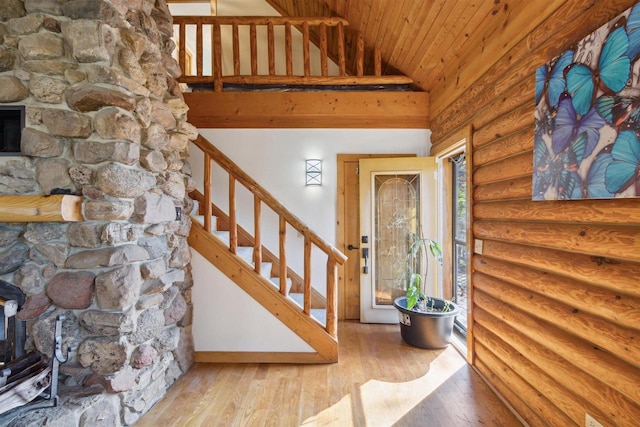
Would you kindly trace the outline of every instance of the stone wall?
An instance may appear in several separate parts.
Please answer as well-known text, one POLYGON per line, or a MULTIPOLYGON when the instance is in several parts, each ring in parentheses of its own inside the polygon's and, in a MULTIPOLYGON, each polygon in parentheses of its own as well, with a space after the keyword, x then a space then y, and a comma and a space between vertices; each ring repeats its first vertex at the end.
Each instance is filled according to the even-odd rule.
POLYGON ((48 194, 62 191, 83 196, 84 223, 0 223, 0 279, 16 284, 28 295, 19 317, 27 321, 28 347, 52 355, 53 324, 58 313, 67 315, 63 325, 64 346, 75 344, 79 348, 70 362, 62 366, 60 408, 29 412, 9 425, 41 424, 42 417, 57 425, 130 425, 146 412, 192 363, 190 250, 186 241, 190 226, 187 214, 176 220, 176 206, 188 212, 192 205, 186 193, 193 187, 187 157, 188 142, 196 137, 196 129, 185 121, 187 109, 175 78, 179 76, 179 66, 171 56, 175 46, 171 39, 173 22, 164 0, 1 0, 0 5, 0 104, 26 105, 26 123, 21 142, 22 156, 0 158, 0 194, 48 194))

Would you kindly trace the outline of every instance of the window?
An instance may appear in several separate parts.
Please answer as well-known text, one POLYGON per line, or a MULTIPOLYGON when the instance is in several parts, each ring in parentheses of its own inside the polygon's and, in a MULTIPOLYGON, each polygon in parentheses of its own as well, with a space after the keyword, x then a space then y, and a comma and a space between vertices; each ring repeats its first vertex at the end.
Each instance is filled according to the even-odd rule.
POLYGON ((467 299, 468 295, 467 282, 468 255, 467 250, 467 189, 466 158, 464 152, 450 158, 452 165, 452 200, 453 204, 452 209, 453 218, 452 225, 452 271, 453 277, 452 284, 453 288, 452 291, 453 301, 460 306, 461 312, 456 318, 455 322, 455 326, 457 330, 466 336, 467 324, 467 299))

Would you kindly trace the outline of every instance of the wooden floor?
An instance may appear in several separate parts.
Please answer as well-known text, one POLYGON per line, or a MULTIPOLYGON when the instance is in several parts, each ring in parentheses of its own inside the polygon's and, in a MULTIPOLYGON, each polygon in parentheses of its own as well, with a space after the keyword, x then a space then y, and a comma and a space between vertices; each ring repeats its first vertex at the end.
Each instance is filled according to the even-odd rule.
POLYGON ((136 427, 177 426, 442 426, 521 426, 520 422, 502 403, 452 346, 442 350, 428 350, 412 348, 401 341, 398 325, 379 325, 339 322, 340 363, 325 365, 239 364, 196 364, 171 388, 165 398, 136 423, 136 427))

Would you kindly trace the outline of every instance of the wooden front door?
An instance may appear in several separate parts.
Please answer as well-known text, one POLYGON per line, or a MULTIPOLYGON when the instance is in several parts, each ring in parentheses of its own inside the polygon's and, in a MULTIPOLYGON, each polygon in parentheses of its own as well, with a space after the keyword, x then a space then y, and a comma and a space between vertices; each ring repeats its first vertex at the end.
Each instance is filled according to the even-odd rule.
POLYGON ((359 180, 359 160, 375 158, 416 157, 412 154, 338 154, 337 159, 338 178, 337 182, 338 186, 337 215, 338 221, 337 228, 338 232, 337 239, 339 249, 348 256, 348 260, 340 270, 339 279, 338 316, 339 320, 360 320, 360 314, 360 231, 359 180), (354 249, 348 250, 350 244, 354 249))
MULTIPOLYGON (((411 233, 433 239, 437 238, 437 197, 435 185, 436 162, 434 157, 418 157, 409 159, 364 159, 360 161, 360 235, 366 236, 367 243, 362 245, 369 255, 361 262, 360 281, 361 288, 360 303, 360 321, 367 323, 398 323, 398 312, 393 306, 394 299, 405 295, 407 287, 406 262, 411 233)), ((425 280, 425 294, 436 295, 437 271, 437 264, 432 262, 425 280)))

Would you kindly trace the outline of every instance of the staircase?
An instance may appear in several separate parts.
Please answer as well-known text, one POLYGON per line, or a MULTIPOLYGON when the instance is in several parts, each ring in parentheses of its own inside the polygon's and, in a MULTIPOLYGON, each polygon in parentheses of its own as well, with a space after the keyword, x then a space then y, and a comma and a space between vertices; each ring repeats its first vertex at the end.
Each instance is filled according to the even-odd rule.
POLYGON ((338 250, 318 236, 228 158, 200 135, 194 143, 204 154, 204 194, 195 190, 189 195, 200 204, 197 214, 191 216, 193 223, 188 241, 192 247, 314 349, 315 353, 295 353, 277 360, 295 363, 325 363, 336 362, 338 357, 337 336, 337 265, 344 263, 346 257, 338 250), (236 187, 239 183, 254 196, 253 234, 237 224, 236 187), (279 216, 279 250, 277 256, 262 244, 262 207, 269 209, 279 216), (228 174, 229 208, 225 211, 212 202, 212 162, 228 174), (287 265, 286 231, 292 229, 303 237, 304 243, 302 257, 304 261, 303 273, 299 274, 287 265), (312 254, 322 253, 326 258, 326 279, 324 294, 311 285, 312 254))
MULTIPOLYGON (((315 297, 319 300, 315 309, 313 303, 311 310, 311 317, 326 328, 326 300, 320 295, 315 297)), ((246 262, 251 269, 255 271, 254 250, 253 246, 238 246, 236 250, 236 255, 246 262)), ((272 276, 273 262, 264 262, 263 260, 259 270, 262 276, 271 282, 278 292, 280 288, 280 279, 276 276, 272 276)), ((304 307, 304 292, 291 292, 293 282, 291 278, 286 278, 286 294, 288 299, 298 305, 302 310, 304 307)), ((229 248, 230 246, 230 231, 212 231, 213 235, 219 239, 229 248)), ((196 215, 191 217, 204 227, 204 215, 196 215)), ((216 230, 217 218, 213 216, 212 221, 212 229, 216 230)))

